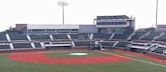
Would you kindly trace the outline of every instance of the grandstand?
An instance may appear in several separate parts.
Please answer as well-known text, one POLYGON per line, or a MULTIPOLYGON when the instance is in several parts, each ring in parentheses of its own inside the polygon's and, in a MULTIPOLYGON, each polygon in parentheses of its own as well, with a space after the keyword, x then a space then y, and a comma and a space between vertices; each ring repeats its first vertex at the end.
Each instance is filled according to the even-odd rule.
POLYGON ((108 34, 100 33, 94 33, 93 36, 93 40, 109 40, 109 38, 110 38, 112 34, 108 34))
POLYGON ((13 43, 14 48, 17 49, 21 49, 19 48, 23 49, 26 48, 24 49, 28 48, 32 48, 31 44, 29 43, 13 43))
POLYGON ((0 36, 0 50, 15 50, 34 49, 49 49, 56 48, 54 49, 60 48, 64 49, 65 48, 88 48, 93 44, 97 42, 98 45, 99 43, 99 49, 109 49, 116 48, 128 50, 136 52, 142 52, 140 53, 148 52, 161 55, 165 55, 166 54, 166 50, 165 37, 166 34, 163 32, 149 32, 141 31, 139 32, 135 32, 128 34, 114 34, 94 33, 87 33, 61 34, 49 34, 31 35, 25 35, 17 33, 1 33, 0 36), (127 40, 131 35, 131 40, 127 40))
POLYGON ((147 32, 143 31, 139 32, 134 32, 134 35, 130 38, 133 40, 139 40, 141 36, 145 35, 147 32))
POLYGON ((35 48, 42 48, 41 43, 34 43, 35 48))
POLYGON ((128 38, 131 34, 129 33, 126 33, 122 34, 115 34, 112 39, 115 40, 127 40, 128 38))
POLYGON ((126 46, 130 43, 126 41, 121 41, 117 43, 116 46, 116 47, 120 48, 124 48, 124 49, 128 47, 126 46))
POLYGON ((90 41, 74 41, 76 47, 89 47, 90 45, 90 41))
POLYGON ((166 33, 164 31, 160 36, 160 37, 155 40, 158 41, 164 41, 165 43, 166 39, 166 33))
POLYGON ((0 33, 0 42, 6 42, 7 41, 6 34, 4 33, 0 33))
POLYGON ((34 41, 51 41, 50 36, 48 35, 29 35, 31 40, 34 41))
POLYGON ((102 49, 108 49, 114 47, 116 42, 114 41, 99 41, 98 43, 100 44, 102 49))
POLYGON ((158 32, 148 32, 150 33, 141 39, 144 40, 153 40, 155 37, 160 35, 162 33, 158 32))
POLYGON ((1 44, 0 47, 1 50, 10 50, 10 48, 9 44, 3 44, 5 45, 1 44))
POLYGON ((21 35, 18 33, 10 33, 8 34, 12 42, 13 41, 28 41, 28 39, 26 35, 21 35))
POLYGON ((89 40, 89 38, 90 34, 86 33, 82 33, 78 34, 70 34, 71 39, 74 40, 89 40))
POLYGON ((135 22, 134 24, 135 19, 127 17, 128 16, 122 15, 119 15, 115 16, 97 16, 95 25, 34 25, 26 24, 19 26, 19 24, 16 25, 16 30, 19 32, 6 32, 0 33, 0 50, 14 50, 35 49, 61 49, 82 48, 86 48, 91 49, 92 46, 97 47, 99 47, 95 49, 121 49, 128 50, 136 52, 155 54, 164 55, 166 54, 166 43, 165 45, 166 39, 166 33, 164 32, 150 31, 134 31, 135 22))
POLYGON ((52 36, 53 40, 69 40, 69 39, 67 35, 68 34, 53 34, 52 36))
POLYGON ((166 48, 164 47, 159 47, 155 49, 151 52, 153 52, 161 54, 165 54, 165 52, 166 48))

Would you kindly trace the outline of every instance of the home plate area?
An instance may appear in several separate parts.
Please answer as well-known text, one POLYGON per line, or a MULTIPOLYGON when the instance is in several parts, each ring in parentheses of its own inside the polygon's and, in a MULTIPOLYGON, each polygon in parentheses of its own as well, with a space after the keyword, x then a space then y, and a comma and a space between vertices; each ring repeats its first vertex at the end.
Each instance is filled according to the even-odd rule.
MULTIPOLYGON (((126 58, 113 55, 98 56, 97 54, 96 56, 92 53, 94 52, 76 52, 62 53, 48 53, 44 52, 36 53, 27 52, 25 53, 15 53, 8 57, 12 60, 18 62, 30 63, 43 64, 99 64, 114 63, 120 63, 129 62, 133 60, 126 58), (56 57, 56 54, 59 55, 59 54, 63 54, 64 55, 65 53, 65 56, 70 56, 68 57, 56 57), (55 55, 55 57, 52 57, 48 56, 48 54, 55 55)), ((100 54, 99 52, 98 54, 100 54)))

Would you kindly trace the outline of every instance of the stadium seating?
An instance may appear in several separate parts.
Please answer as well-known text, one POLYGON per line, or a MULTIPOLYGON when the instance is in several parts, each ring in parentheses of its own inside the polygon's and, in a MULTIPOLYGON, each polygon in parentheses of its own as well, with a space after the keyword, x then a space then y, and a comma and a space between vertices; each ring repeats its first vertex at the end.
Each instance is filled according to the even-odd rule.
POLYGON ((153 38, 160 35, 162 33, 158 32, 150 32, 148 35, 141 39, 144 40, 153 40, 153 38))
POLYGON ((90 41, 75 41, 74 44, 75 42, 75 46, 90 46, 90 41))
POLYGON ((27 35, 23 35, 16 33, 9 33, 10 39, 13 40, 28 40, 26 36, 27 35))
POLYGON ((8 45, 0 45, 0 50, 3 49, 10 49, 10 46, 8 45))
POLYGON ((7 41, 6 34, 4 33, 0 33, 0 41, 7 41))
POLYGON ((89 35, 85 33, 82 33, 78 34, 70 34, 72 40, 89 40, 89 35))
MULTIPOLYGON (((48 45, 54 44, 56 47, 56 44, 62 45, 63 48, 63 45, 61 44, 68 45, 72 43, 74 45, 66 46, 70 48, 73 46, 78 47, 89 47, 97 42, 98 42, 99 48, 102 48, 100 47, 107 49, 114 47, 121 48, 127 48, 128 44, 129 46, 130 41, 126 41, 128 37, 131 36, 131 42, 132 41, 133 42, 139 43, 143 42, 144 43, 151 42, 155 37, 156 39, 156 41, 152 43, 156 43, 161 45, 158 41, 166 41, 166 33, 156 32, 148 32, 142 31, 140 32, 134 32, 132 36, 131 35, 131 33, 117 34, 113 34, 95 33, 91 34, 92 38, 92 42, 90 42, 90 35, 88 33, 70 34, 60 34, 44 35, 22 35, 18 33, 8 33, 10 40, 13 42, 11 42, 7 39, 8 37, 5 33, 0 33, 0 50, 9 50, 11 49, 9 45, 9 43, 12 43, 15 50, 16 49, 42 49, 40 42, 43 42, 43 44, 48 45), (155 36, 159 36, 158 38, 155 36), (139 40, 140 38, 141 36, 141 40, 139 40), (18 42, 21 41, 23 42, 18 42), (30 40, 29 38, 30 36, 30 40), (34 46, 33 44, 34 42, 34 46)), ((162 47, 159 47, 152 50, 148 50, 156 53, 163 54, 166 49, 166 48, 162 47)), ((166 42, 161 42, 164 43, 166 42)))
POLYGON ((53 35, 52 35, 54 40, 68 40, 69 38, 68 39, 67 34, 55 34, 53 35))
POLYGON ((100 33, 94 33, 93 36, 93 40, 109 40, 109 39, 112 34, 108 34, 100 33))
POLYGON ((141 32, 135 32, 135 36, 134 34, 131 38, 133 40, 137 40, 143 35, 146 33, 148 33, 143 31, 141 32))
POLYGON ((125 33, 127 34, 116 34, 113 36, 113 40, 125 40, 132 34, 128 33, 129 34, 125 33))
POLYGON ((113 46, 115 42, 110 41, 108 42, 100 42, 98 43, 102 45, 102 47, 112 47, 113 46))
POLYGON ((157 39, 155 40, 158 41, 166 41, 166 32, 164 35, 157 39))
POLYGON ((31 44, 29 43, 13 43, 13 45, 15 49, 26 48, 32 48, 31 44))
POLYGON ((42 41, 46 41, 51 40, 49 36, 50 35, 29 35, 31 39, 31 40, 42 41))

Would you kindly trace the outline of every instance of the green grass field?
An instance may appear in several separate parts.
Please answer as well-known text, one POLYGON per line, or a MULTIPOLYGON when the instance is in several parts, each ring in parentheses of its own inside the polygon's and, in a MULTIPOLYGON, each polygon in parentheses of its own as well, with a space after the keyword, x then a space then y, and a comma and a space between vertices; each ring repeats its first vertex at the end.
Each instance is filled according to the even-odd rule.
MULTIPOLYGON (((39 64, 23 63, 13 61, 8 58, 9 55, 10 57, 10 54, 0 54, 0 72, 166 72, 166 64, 165 67, 160 66, 147 63, 136 61, 129 62, 127 63, 116 63, 110 64, 112 63, 104 64, 96 64, 74 65, 59 65, 39 64)), ((47 56, 50 57, 57 57, 62 58, 71 57, 69 58, 76 57, 82 57, 82 56, 71 56, 67 54, 69 53, 48 53, 47 56)), ((109 56, 109 55, 96 52, 87 52, 89 53, 88 57, 103 56, 109 56)), ((137 57, 131 57, 134 58, 142 60, 151 62, 151 61, 137 57)), ((122 53, 112 52, 115 54, 123 55, 122 53)))

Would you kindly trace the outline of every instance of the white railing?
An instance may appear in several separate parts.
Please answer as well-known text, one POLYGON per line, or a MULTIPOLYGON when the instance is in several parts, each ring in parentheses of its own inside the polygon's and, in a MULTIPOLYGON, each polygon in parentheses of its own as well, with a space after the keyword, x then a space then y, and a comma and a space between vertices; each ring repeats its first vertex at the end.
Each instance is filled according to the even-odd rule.
POLYGON ((67 34, 68 39, 71 40, 72 40, 71 36, 69 35, 71 34, 67 34))
POLYGON ((74 46, 75 48, 75 44, 74 41, 71 42, 73 48, 74 46))
POLYGON ((52 35, 49 35, 50 39, 53 41, 54 40, 52 35))
POLYGON ((9 44, 11 50, 14 50, 14 47, 12 43, 9 44))
POLYGON ((153 40, 154 41, 159 38, 165 34, 165 32, 163 32, 158 36, 154 37, 153 40))
POLYGON ((12 42, 11 41, 9 34, 6 34, 6 39, 7 37, 8 42, 12 42))
POLYGON ((109 40, 113 40, 111 39, 113 38, 115 34, 114 33, 110 36, 109 40))
POLYGON ((137 33, 134 32, 126 39, 129 40, 137 33))
POLYGON ((33 42, 30 43, 32 48, 35 49, 36 48, 33 42))
POLYGON ((114 48, 119 42, 120 41, 116 41, 113 45, 114 48))
POLYGON ((29 35, 26 35, 28 40, 31 41, 32 41, 29 35))

